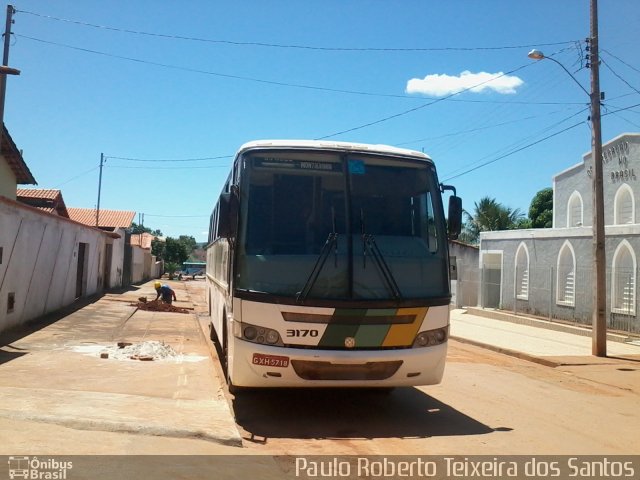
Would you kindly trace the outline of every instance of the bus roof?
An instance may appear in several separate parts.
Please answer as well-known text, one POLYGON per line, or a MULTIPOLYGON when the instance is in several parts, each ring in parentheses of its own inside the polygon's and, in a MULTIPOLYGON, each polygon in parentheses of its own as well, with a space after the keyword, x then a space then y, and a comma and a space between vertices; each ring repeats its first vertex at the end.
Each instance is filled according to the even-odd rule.
POLYGON ((431 161, 429 156, 421 152, 384 145, 346 142, 314 140, 259 140, 249 142, 242 145, 238 151, 238 155, 251 150, 265 148, 274 148, 293 149, 297 148, 306 149, 331 150, 337 151, 385 154, 398 156, 409 157, 431 161))

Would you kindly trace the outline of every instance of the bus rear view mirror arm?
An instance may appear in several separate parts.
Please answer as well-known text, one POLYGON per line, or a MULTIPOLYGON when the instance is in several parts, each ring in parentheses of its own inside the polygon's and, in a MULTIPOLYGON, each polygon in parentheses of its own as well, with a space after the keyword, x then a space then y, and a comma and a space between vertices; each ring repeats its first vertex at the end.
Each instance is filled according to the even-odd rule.
POLYGON ((457 196, 455 187, 448 185, 440 184, 441 193, 447 190, 453 191, 453 196, 449 197, 448 216, 448 235, 450 239, 455 240, 457 239, 461 232, 462 224, 462 202, 461 198, 457 196))

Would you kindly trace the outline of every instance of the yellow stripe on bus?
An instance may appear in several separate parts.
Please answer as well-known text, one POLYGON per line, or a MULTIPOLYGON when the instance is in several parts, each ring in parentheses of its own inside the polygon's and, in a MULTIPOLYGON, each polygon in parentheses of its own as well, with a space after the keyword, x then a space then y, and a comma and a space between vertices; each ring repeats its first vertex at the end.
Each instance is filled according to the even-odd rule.
POLYGON ((396 324, 391 326, 382 344, 383 347, 408 346, 412 344, 427 313, 428 308, 401 308, 397 310, 396 315, 415 315, 414 321, 410 324, 396 324))

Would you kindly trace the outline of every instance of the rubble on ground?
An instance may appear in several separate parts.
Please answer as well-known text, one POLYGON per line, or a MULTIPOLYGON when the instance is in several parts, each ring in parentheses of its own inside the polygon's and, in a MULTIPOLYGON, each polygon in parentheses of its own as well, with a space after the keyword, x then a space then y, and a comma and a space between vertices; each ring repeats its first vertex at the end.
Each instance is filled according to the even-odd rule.
POLYGON ((100 358, 109 358, 121 360, 128 359, 146 361, 172 359, 179 354, 171 347, 163 342, 153 341, 146 341, 144 342, 135 344, 125 343, 120 343, 115 346, 110 346, 103 349, 100 353, 100 358))
POLYGON ((136 307, 141 310, 162 312, 177 313, 189 313, 189 309, 174 306, 170 304, 165 303, 160 300, 147 301, 146 297, 140 297, 138 303, 132 303, 131 305, 136 307))

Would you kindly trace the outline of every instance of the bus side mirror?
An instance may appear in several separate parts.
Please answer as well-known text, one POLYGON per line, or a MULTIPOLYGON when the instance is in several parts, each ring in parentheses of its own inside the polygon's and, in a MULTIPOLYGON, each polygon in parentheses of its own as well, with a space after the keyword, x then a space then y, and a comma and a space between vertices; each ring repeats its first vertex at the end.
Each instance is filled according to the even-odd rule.
POLYGON ((460 197, 454 195, 449 198, 448 215, 448 234, 449 238, 453 240, 457 239, 461 232, 462 224, 462 201, 460 197))
POLYGON ((229 193, 222 193, 219 200, 218 231, 218 236, 224 238, 235 238, 237 233, 239 197, 237 193, 237 188, 232 187, 232 191, 229 193))

